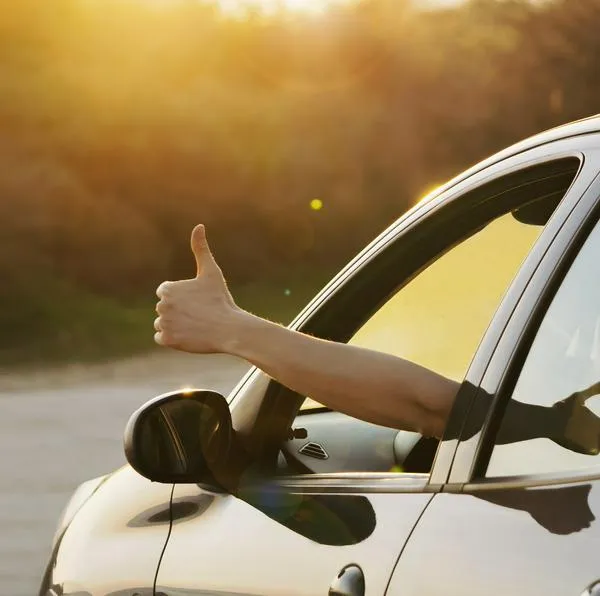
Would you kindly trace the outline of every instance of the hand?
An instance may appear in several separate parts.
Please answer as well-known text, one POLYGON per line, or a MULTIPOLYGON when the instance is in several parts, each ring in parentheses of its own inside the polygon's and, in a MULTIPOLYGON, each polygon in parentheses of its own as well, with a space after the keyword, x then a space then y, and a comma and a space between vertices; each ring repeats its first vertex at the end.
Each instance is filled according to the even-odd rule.
POLYGON ((225 280, 208 246, 203 225, 199 225, 194 228, 191 238, 191 246, 197 265, 197 276, 193 279, 171 282, 164 282, 157 288, 157 295, 160 299, 155 309, 159 315, 154 324, 156 332, 154 337, 157 344, 184 351, 198 353, 217 353, 226 351, 226 345, 234 333, 235 322, 242 311, 236 306, 230 293, 227 288, 225 280))
POLYGON ((587 455, 597 455, 600 450, 600 419, 584 404, 588 399, 600 393, 600 382, 574 393, 562 401, 555 403, 552 407, 559 417, 559 425, 560 431, 557 436, 552 437, 555 442, 564 447, 573 451, 587 455))
POLYGON ((589 504, 590 484, 583 485, 579 484, 565 487, 540 487, 523 490, 499 490, 477 491, 471 496, 508 508, 528 512, 535 521, 550 532, 560 535, 567 535, 590 527, 596 519, 589 504), (562 512, 558 516, 557 512, 562 512))

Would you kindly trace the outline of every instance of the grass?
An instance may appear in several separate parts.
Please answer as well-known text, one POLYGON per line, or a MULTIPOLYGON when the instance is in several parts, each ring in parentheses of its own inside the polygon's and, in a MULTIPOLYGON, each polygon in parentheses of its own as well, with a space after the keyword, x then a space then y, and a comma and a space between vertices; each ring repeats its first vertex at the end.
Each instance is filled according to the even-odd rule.
POLYGON ((7 341, 0 349, 0 365, 13 367, 24 365, 52 365, 69 362, 91 362, 138 353, 153 348, 152 323, 155 317, 152 305, 124 306, 113 300, 100 297, 84 295, 75 301, 61 304, 57 307, 37 311, 33 321, 22 330, 17 341, 7 341))
MULTIPOLYGON (((153 322, 156 315, 154 298, 135 304, 125 304, 111 298, 95 295, 63 282, 48 279, 43 285, 43 293, 27 287, 12 298, 12 304, 0 305, 0 311, 5 313, 3 344, 0 348, 0 368, 17 368, 35 366, 49 367, 65 363, 88 363, 128 356, 156 349, 153 339, 153 322)), ((241 285, 232 285, 230 289, 237 303, 246 310, 287 325, 331 277, 323 272, 295 270, 276 279, 258 281, 241 285)))

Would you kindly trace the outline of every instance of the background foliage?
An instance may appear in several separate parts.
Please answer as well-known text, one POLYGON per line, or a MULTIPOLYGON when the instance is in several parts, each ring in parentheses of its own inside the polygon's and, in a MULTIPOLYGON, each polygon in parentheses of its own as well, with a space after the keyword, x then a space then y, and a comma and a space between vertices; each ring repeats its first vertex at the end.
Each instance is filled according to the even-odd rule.
POLYGON ((23 0, 0 3, 0 277, 1 363, 67 356, 79 359, 151 346, 154 288, 163 280, 190 276, 194 268, 187 241, 193 224, 204 222, 216 256, 242 305, 283 320, 366 242, 430 188, 505 145, 543 129, 597 112, 600 104, 600 2, 596 0, 472 0, 446 9, 426 10, 407 0, 363 0, 318 17, 249 13, 245 19, 227 17, 209 2, 182 0, 161 3, 144 0, 23 0), (315 197, 324 201, 318 212, 309 207, 315 197))

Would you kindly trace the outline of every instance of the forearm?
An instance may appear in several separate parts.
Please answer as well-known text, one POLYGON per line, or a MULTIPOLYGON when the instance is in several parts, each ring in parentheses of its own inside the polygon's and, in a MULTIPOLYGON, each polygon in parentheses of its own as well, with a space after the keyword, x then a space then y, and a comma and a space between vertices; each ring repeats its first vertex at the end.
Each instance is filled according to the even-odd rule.
POLYGON ((229 353, 247 360, 284 385, 337 411, 378 424, 421 432, 429 436, 441 436, 459 385, 427 369, 397 357, 353 346, 323 340, 299 333, 244 312, 239 312, 225 349, 229 353))

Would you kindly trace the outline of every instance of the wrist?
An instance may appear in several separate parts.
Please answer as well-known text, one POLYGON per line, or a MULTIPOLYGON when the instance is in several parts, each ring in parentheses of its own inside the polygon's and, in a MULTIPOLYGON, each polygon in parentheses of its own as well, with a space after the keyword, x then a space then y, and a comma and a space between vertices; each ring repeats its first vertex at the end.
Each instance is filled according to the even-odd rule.
POLYGON ((548 430, 547 437, 558 443, 565 440, 568 420, 570 420, 571 412, 568 404, 564 400, 554 403, 548 410, 548 419, 547 426, 548 430))
POLYGON ((222 344, 222 352, 234 356, 246 359, 249 359, 249 351, 252 345, 252 339, 262 319, 236 306, 231 313, 225 326, 222 344))

